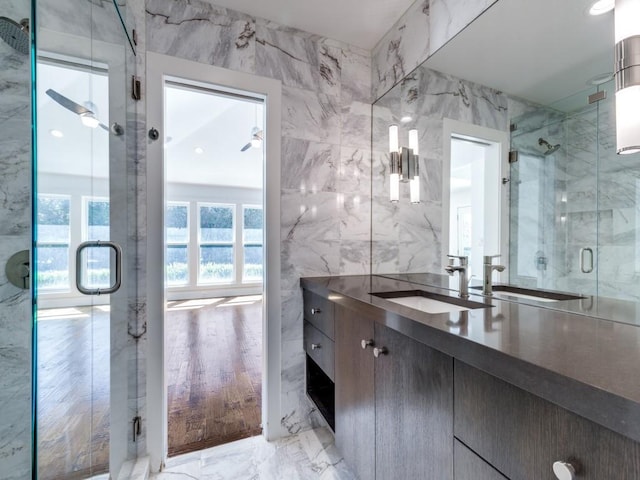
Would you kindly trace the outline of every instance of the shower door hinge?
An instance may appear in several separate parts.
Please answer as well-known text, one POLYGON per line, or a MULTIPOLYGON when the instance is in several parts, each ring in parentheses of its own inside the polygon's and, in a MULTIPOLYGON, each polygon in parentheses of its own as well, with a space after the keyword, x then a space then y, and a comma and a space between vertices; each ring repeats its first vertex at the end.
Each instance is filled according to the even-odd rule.
POLYGON ((137 416, 133 418, 133 441, 136 442, 137 438, 141 433, 141 416, 137 416))
POLYGON ((592 104, 602 100, 606 98, 606 92, 607 91, 603 90, 590 95, 589 94, 588 100, 589 104, 592 104))
POLYGON ((515 163, 517 162, 519 158, 519 154, 517 150, 511 150, 509 153, 508 160, 511 165, 511 163, 515 163))
POLYGON ((137 33, 136 29, 132 29, 132 40, 134 44, 135 45, 137 46, 138 45, 137 38, 137 33))
POLYGON ((510 131, 513 132, 517 130, 518 129, 517 124, 513 123, 511 123, 510 126, 510 131))
POLYGON ((131 85, 132 89, 132 94, 131 92, 132 99, 137 101, 141 100, 141 82, 139 78, 134 75, 132 75, 132 81, 131 85))

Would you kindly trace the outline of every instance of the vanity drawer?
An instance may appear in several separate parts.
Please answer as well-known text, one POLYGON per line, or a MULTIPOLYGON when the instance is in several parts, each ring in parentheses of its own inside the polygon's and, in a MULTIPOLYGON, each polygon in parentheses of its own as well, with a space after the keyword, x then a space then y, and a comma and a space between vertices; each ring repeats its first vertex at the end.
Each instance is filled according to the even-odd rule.
POLYGON ((333 382, 334 380, 334 342, 311 324, 305 321, 304 324, 304 348, 308 356, 313 359, 316 363, 333 382))
POLYGON ((456 439, 454 439, 454 476, 455 480, 508 480, 504 476, 456 439))
POLYGON ((606 479, 629 480, 640 478, 640 444, 596 424, 555 405, 461 362, 456 361, 454 379, 454 434, 466 445, 511 480, 554 479, 553 462, 569 462, 576 467, 576 477, 582 480, 602 480, 606 479))
POLYGON ((319 330, 334 341, 334 310, 333 303, 326 299, 307 290, 303 290, 304 314, 304 319, 312 324, 319 330))

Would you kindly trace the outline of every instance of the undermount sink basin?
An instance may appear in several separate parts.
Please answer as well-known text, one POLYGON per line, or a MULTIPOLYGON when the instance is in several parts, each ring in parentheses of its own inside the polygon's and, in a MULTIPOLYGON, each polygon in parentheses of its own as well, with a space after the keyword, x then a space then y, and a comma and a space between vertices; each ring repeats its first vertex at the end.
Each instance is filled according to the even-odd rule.
POLYGON ((446 296, 420 290, 412 290, 410 291, 399 291, 371 293, 371 295, 402 305, 431 314, 458 312, 481 308, 488 308, 494 305, 470 301, 468 300, 446 296))
MULTIPOLYGON (((517 287, 508 285, 494 285, 492 288, 494 297, 513 297, 538 301, 539 302, 555 302, 567 300, 573 300, 585 298, 581 296, 557 292, 537 290, 517 287)), ((470 287, 471 289, 482 290, 482 287, 477 286, 475 287, 470 287)))

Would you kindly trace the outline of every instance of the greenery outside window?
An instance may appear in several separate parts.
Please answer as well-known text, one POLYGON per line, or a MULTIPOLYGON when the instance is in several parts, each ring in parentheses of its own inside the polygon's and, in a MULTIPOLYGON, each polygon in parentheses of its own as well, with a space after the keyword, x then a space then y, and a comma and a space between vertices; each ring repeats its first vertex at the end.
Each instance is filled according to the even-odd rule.
POLYGON ((63 195, 38 195, 37 202, 37 227, 38 231, 37 256, 37 288, 41 290, 69 290, 69 272, 70 268, 69 259, 70 227, 70 197, 63 195))
POLYGON ((198 284, 235 283, 235 263, 234 259, 235 251, 235 205, 207 204, 198 204, 198 231, 199 263, 198 284))
POLYGON ((166 278, 168 286, 174 286, 187 285, 189 282, 189 244, 190 240, 189 229, 189 203, 168 202, 166 213, 166 247, 165 258, 166 278))

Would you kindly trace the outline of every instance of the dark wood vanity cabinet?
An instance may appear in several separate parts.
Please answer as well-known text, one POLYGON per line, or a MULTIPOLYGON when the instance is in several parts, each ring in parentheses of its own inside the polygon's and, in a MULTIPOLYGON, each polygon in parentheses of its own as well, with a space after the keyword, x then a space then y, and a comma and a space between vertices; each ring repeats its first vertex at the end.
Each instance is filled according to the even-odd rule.
POLYGON ((555 461, 568 462, 576 468, 576 479, 593 480, 640 480, 640 444, 607 429, 461 362, 455 361, 455 416, 454 431, 457 438, 511 480, 554 479, 553 465, 555 461))
POLYGON ((453 450, 452 446, 453 426, 453 361, 450 357, 370 320, 358 312, 335 306, 336 394, 336 444, 347 462, 357 473, 360 479, 390 480, 395 479, 432 479, 445 480, 453 478, 453 450))

